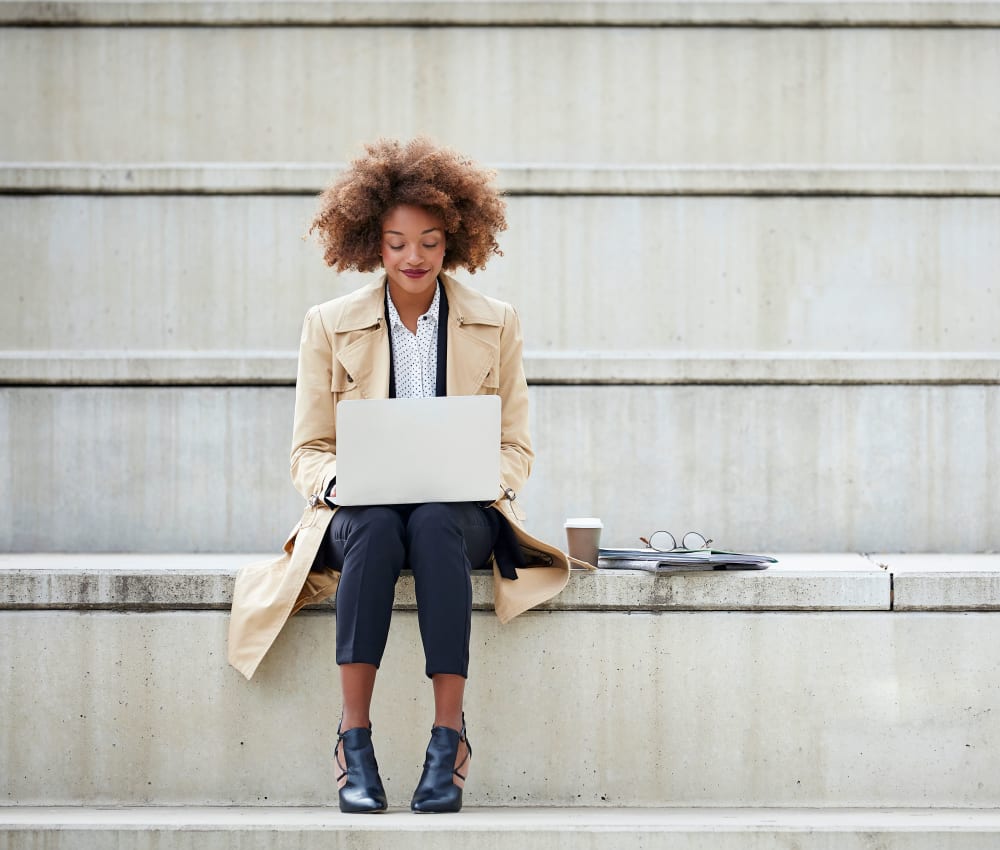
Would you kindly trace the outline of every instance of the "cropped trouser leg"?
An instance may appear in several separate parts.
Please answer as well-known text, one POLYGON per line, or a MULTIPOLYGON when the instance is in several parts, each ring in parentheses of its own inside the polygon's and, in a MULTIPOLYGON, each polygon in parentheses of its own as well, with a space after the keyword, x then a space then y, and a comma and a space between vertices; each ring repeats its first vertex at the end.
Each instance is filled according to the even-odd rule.
POLYGON ((405 562, 404 519, 395 508, 384 506, 342 507, 333 515, 327 537, 330 565, 341 573, 336 600, 336 659, 338 664, 361 663, 380 665, 386 644, 391 619, 395 584, 405 562))
POLYGON ((441 672, 468 676, 472 604, 471 569, 485 566, 493 549, 496 527, 484 509, 473 503, 427 503, 415 507, 410 514, 406 528, 408 563, 413 572, 420 633, 425 655, 427 677, 441 672))
POLYGON ((341 507, 333 516, 321 560, 342 573, 337 595, 337 664, 360 663, 380 665, 387 640, 396 580, 405 565, 413 570, 420 631, 428 677, 438 673, 468 674, 472 600, 470 569, 486 566, 496 539, 499 519, 474 503, 429 503, 405 506, 341 507))

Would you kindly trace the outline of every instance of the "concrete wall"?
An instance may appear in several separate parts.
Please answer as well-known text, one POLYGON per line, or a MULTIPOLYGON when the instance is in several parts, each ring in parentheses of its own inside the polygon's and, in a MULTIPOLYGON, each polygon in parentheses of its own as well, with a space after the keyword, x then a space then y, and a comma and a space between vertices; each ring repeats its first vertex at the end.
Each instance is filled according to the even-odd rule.
POLYGON ((997 4, 397 3, 337 4, 0 3, 0 109, 9 117, 0 144, 0 422, 0 550, 264 551, 275 549, 299 510, 287 477, 293 353, 305 308, 356 286, 359 276, 334 277, 303 236, 320 186, 367 138, 428 132, 501 170, 501 184, 511 192, 504 256, 471 282, 519 306, 526 334, 538 465, 524 496, 537 533, 558 541, 566 514, 601 513, 609 542, 630 543, 653 527, 701 527, 729 545, 769 549, 982 551, 999 549, 997 391, 1000 382, 1000 47, 997 4))
MULTIPOLYGON (((537 386, 532 389, 532 429, 539 461, 521 497, 532 530, 553 542, 562 541, 565 516, 602 515, 608 544, 638 545, 637 536, 665 527, 673 531, 702 530, 724 546, 790 551, 997 551, 1000 547, 998 488, 992 475, 1000 463, 1000 386, 775 386, 752 384, 744 386, 537 386)), ((293 392, 290 387, 24 388, 0 392, 2 488, 12 496, 0 506, 0 549, 15 551, 276 551, 302 508, 289 482, 287 457, 293 392)))
POLYGON ((12 117, 0 143, 0 159, 106 161, 340 160, 361 141, 381 134, 407 136, 427 131, 486 161, 842 163, 995 163, 1000 121, 994 90, 1000 71, 1000 51, 994 30, 609 27, 157 27, 11 28, 0 30, 0 105, 12 117))
MULTIPOLYGON (((677 352, 760 351, 997 352, 1000 343, 1000 198, 656 197, 541 196, 509 199, 510 231, 501 239, 505 254, 468 282, 515 304, 521 311, 528 350, 666 351, 677 352)), ((0 313, 0 340, 7 349, 179 349, 294 350, 306 308, 351 290, 366 276, 336 276, 324 266, 318 245, 301 240, 316 205, 312 199, 292 196, 182 196, 0 195, 0 253, 9 258, 1 274, 6 299, 18 308, 0 313)))
MULTIPOLYGON (((993 743, 1000 732, 999 660, 1000 618, 993 614, 811 613, 575 613, 528 614, 501 628, 491 612, 474 615, 471 681, 466 709, 475 756, 467 804, 607 806, 994 806, 1000 792, 993 743)), ((6 696, 5 722, 0 725, 0 802, 22 805, 210 804, 215 805, 330 805, 336 794, 330 755, 339 711, 332 616, 302 615, 294 619, 250 684, 224 663, 226 614, 209 612, 126 614, 51 611, 0 615, 0 688, 6 696)), ((377 752, 392 806, 406 805, 419 774, 432 698, 423 667, 415 614, 397 611, 382 675, 394 695, 380 694, 373 719, 377 752)))

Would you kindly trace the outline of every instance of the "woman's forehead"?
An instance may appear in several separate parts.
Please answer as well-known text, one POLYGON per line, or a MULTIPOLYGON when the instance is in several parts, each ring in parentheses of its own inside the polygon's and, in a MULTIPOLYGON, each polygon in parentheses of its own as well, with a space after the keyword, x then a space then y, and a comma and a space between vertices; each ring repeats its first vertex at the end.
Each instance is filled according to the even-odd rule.
POLYGON ((443 223, 440 218, 425 208, 412 205, 397 205, 389 210, 383 221, 383 232, 404 235, 412 233, 421 235, 437 230, 443 231, 443 223))

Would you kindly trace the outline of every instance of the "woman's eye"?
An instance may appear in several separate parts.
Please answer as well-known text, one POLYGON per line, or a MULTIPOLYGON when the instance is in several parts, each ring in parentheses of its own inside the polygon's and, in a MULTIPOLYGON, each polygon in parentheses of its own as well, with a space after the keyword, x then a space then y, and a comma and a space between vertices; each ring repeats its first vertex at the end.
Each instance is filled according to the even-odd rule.
MULTIPOLYGON (((398 251, 404 249, 405 245, 403 244, 397 245, 389 244, 388 247, 389 249, 398 251)), ((431 250, 438 247, 439 243, 433 244, 423 244, 422 247, 427 250, 431 250)))

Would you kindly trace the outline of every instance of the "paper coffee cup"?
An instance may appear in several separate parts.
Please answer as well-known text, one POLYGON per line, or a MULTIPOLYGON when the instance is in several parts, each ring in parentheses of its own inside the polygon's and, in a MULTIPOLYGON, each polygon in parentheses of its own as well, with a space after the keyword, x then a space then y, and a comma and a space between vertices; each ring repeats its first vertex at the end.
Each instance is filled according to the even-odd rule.
POLYGON ((564 526, 566 530, 568 552, 572 557, 590 564, 596 567, 598 562, 599 546, 601 533, 603 526, 601 519, 596 517, 575 517, 566 519, 564 526))

